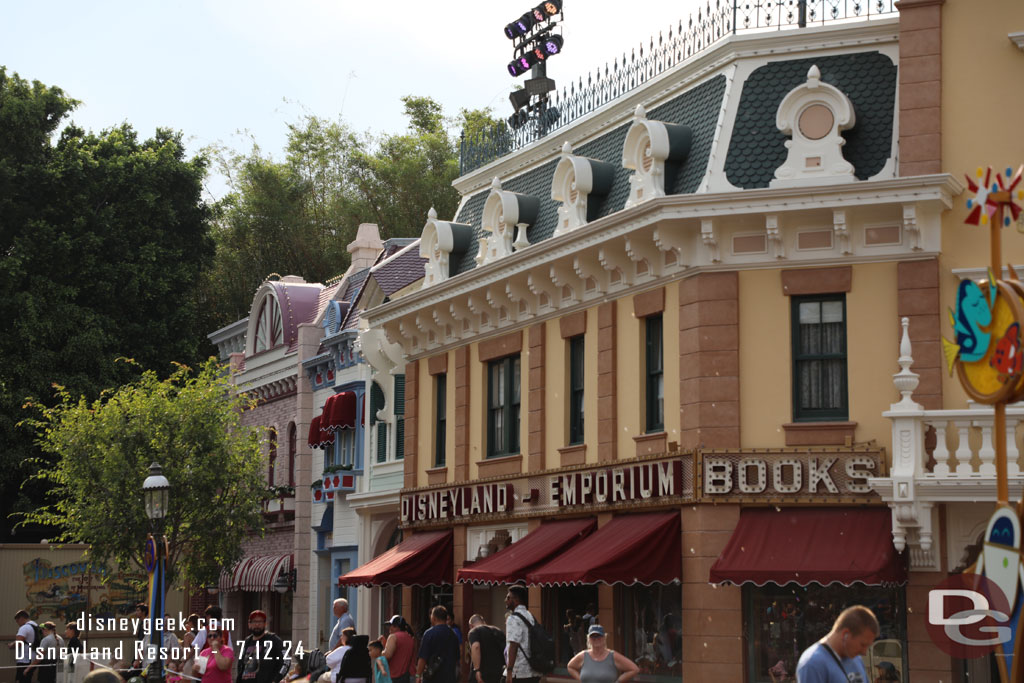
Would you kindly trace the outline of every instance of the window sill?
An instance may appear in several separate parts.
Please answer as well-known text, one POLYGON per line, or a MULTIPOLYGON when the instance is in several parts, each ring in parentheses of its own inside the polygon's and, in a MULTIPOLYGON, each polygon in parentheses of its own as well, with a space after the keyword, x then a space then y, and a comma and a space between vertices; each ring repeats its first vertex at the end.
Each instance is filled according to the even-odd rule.
POLYGON ((518 474, 522 474, 522 463, 523 457, 520 453, 515 455, 495 456, 478 462, 478 474, 480 478, 518 474))
POLYGON ((636 457, 648 455, 667 453, 667 435, 665 431, 659 431, 632 437, 636 446, 636 457))
POLYGON ((815 422, 800 422, 782 424, 786 439, 786 446, 819 446, 823 445, 836 446, 848 446, 853 444, 857 423, 850 421, 823 421, 815 422))
POLYGON ((440 466, 426 470, 428 485, 433 485, 446 483, 447 479, 447 466, 440 466))
POLYGON ((560 466, 565 467, 573 465, 580 465, 586 462, 586 443, 571 445, 557 449, 560 455, 560 466))

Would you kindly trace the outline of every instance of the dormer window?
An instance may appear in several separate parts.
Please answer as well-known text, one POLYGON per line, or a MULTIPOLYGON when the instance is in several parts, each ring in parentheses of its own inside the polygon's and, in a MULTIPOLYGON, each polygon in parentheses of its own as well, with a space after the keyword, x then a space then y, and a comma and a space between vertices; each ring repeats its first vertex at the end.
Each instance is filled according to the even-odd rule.
POLYGON ((437 220, 437 213, 432 207, 428 213, 428 219, 422 231, 420 245, 420 256, 427 259, 422 286, 427 287, 441 282, 450 278, 452 254, 458 257, 465 253, 472 240, 473 227, 469 225, 437 220))
POLYGON ((779 106, 776 117, 776 128, 792 138, 784 143, 788 150, 786 161, 775 172, 775 179, 770 182, 770 187, 790 187, 812 184, 853 182, 855 178, 853 165, 843 157, 842 150, 845 140, 840 132, 854 127, 856 121, 853 105, 847 96, 837 88, 821 81, 821 73, 817 66, 811 65, 805 82, 788 93, 779 106))
POLYGON ((591 197, 602 198, 610 191, 614 175, 614 168, 608 163, 579 156, 573 155, 571 145, 567 142, 563 145, 561 157, 555 171, 552 181, 551 193, 552 199, 562 203, 558 210, 558 222, 554 232, 555 236, 579 228, 593 219, 597 202, 590 201, 591 197))
POLYGON ((666 163, 682 163, 690 151, 693 135, 689 126, 662 122, 648 119, 644 107, 639 104, 634 113, 633 121, 627 133, 623 148, 623 167, 635 171, 629 180, 630 190, 625 206, 627 208, 656 197, 665 196, 666 163))
POLYGON ((256 335, 254 345, 254 354, 274 348, 283 343, 283 323, 279 305, 274 295, 267 295, 260 306, 256 328, 256 335))
POLYGON ((499 178, 493 178, 491 189, 483 208, 482 223, 483 231, 487 235, 480 247, 479 261, 481 265, 507 256, 529 245, 526 234, 526 229, 536 221, 539 208, 539 201, 537 197, 502 190, 499 178))

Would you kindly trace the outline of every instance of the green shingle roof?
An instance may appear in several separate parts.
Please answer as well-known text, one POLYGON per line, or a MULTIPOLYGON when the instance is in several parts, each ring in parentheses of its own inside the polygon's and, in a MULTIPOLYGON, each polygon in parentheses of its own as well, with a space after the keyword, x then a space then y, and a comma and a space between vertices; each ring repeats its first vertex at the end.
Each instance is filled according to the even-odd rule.
POLYGON ((855 126, 842 134, 846 140, 842 155, 855 167, 855 177, 863 181, 880 172, 891 154, 895 108, 897 68, 890 58, 878 52, 864 52, 815 58, 772 62, 753 71, 744 83, 725 166, 726 176, 733 185, 745 189, 768 187, 776 169, 786 161, 787 151, 784 144, 788 137, 779 131, 775 122, 777 110, 783 99, 790 91, 806 82, 808 69, 814 64, 821 70, 821 80, 843 91, 853 104, 856 120, 855 126))

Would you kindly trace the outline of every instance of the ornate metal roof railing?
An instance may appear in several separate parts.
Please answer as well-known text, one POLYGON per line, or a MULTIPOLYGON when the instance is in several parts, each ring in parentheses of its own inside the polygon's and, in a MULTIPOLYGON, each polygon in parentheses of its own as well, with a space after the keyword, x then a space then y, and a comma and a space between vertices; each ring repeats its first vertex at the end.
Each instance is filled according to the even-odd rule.
POLYGON ((571 83, 551 95, 546 112, 515 129, 503 124, 467 136, 464 131, 460 144, 460 175, 470 172, 506 154, 526 146, 617 98, 701 52, 731 34, 806 27, 836 22, 865 20, 877 16, 897 13, 894 0, 707 0, 706 5, 690 17, 686 26, 680 21, 669 29, 667 37, 662 33, 631 52, 571 83))

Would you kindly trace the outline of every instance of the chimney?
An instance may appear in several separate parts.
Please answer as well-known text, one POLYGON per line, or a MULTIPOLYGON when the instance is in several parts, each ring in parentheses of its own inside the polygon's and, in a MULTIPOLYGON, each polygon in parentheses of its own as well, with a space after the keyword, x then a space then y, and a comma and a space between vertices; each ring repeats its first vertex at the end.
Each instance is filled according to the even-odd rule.
POLYGON ((364 223, 359 225, 356 239, 348 245, 347 249, 351 255, 351 266, 356 270, 371 267, 384 246, 380 238, 377 224, 369 223, 364 223))

